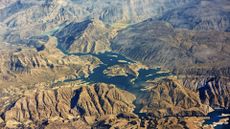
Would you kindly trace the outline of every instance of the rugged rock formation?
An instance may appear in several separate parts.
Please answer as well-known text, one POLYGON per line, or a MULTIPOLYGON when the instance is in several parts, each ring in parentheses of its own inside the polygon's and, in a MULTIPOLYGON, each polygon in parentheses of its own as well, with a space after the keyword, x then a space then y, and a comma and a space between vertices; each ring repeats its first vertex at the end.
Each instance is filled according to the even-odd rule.
POLYGON ((13 52, 8 52, 8 54, 5 54, 5 57, 2 57, 2 62, 5 67, 5 71, 9 70, 13 72, 27 72, 32 74, 34 72, 31 70, 42 69, 48 69, 55 70, 63 68, 67 68, 69 67, 76 68, 77 73, 81 74, 82 73, 78 70, 83 70, 81 71, 86 74, 94 69, 93 64, 99 65, 100 63, 99 59, 96 58, 89 55, 77 56, 65 56, 61 51, 56 48, 56 42, 58 42, 54 39, 56 38, 50 37, 49 41, 44 45, 44 50, 38 51, 28 48, 20 48, 13 52), (84 65, 86 71, 84 71, 84 68, 80 69, 81 65, 83 66, 84 65))
POLYGON ((10 110, 5 113, 5 120, 7 125, 8 125, 15 122, 28 123, 39 121, 43 121, 47 119, 59 119, 63 118, 68 119, 72 119, 77 118, 78 114, 79 115, 77 111, 73 109, 71 109, 70 102, 71 104, 71 99, 74 94, 74 92, 70 89, 60 89, 53 91, 51 90, 33 93, 27 93, 24 97, 20 99, 14 104, 10 110))
POLYGON ((135 96, 125 91, 120 90, 110 85, 102 84, 93 85, 88 87, 82 86, 84 87, 66 87, 60 88, 56 90, 36 91, 32 93, 28 92, 20 99, 16 101, 14 105, 4 114, 4 119, 6 123, 6 126, 10 127, 29 126, 37 126, 36 122, 37 123, 41 123, 47 121, 47 124, 55 122, 67 121, 71 121, 73 122, 82 119, 83 115, 86 122, 92 121, 93 122, 98 118, 105 115, 117 115, 121 113, 131 113, 134 107, 135 106, 131 103, 135 100, 135 96))
POLYGON ((229 65, 230 59, 230 39, 229 30, 230 20, 229 8, 230 2, 226 0, 126 0, 86 0, 0 0, 0 116, 0 128, 45 128, 49 129, 58 128, 135 128, 205 128, 202 117, 214 108, 229 108, 230 92, 229 86, 230 69, 229 65), (107 51, 117 52, 151 67, 157 66, 171 70, 173 74, 159 74, 153 69, 149 69, 140 64, 116 60, 116 54, 98 53, 107 51), (121 90, 110 84, 100 84, 100 82, 113 83, 127 91, 121 90), (168 77, 171 75, 179 77, 168 77), (108 54, 110 56, 102 56, 108 54))
POLYGON ((210 107, 206 105, 203 105, 200 100, 198 94, 188 89, 183 86, 182 82, 172 78, 164 78, 166 79, 161 79, 157 81, 151 82, 147 85, 147 89, 144 94, 143 94, 138 97, 138 101, 136 103, 141 106, 139 108, 141 113, 142 112, 153 113, 155 117, 164 116, 170 116, 174 115, 179 116, 202 116, 206 114, 211 111, 210 107))
POLYGON ((27 53, 18 53, 20 54, 16 53, 14 54, 10 57, 9 66, 11 71, 20 72, 27 72, 31 71, 31 69, 40 67, 44 67, 48 66, 48 63, 43 60, 41 56, 40 56, 35 53, 32 52, 34 51, 30 51, 27 53), (30 54, 32 55, 29 55, 30 54))
POLYGON ((190 76, 186 75, 188 76, 179 76, 179 79, 183 81, 184 86, 191 90, 198 93, 202 103, 209 105, 214 108, 229 108, 229 98, 230 100, 229 91, 230 91, 229 88, 230 88, 229 83, 229 77, 219 76, 196 76, 192 75, 190 76))
POLYGON ((88 20, 78 23, 71 23, 67 25, 62 29, 61 29, 54 34, 58 39, 58 47, 62 50, 69 53, 89 53, 104 52, 110 50, 109 33, 108 35, 109 31, 108 30, 102 22, 98 20, 92 20, 94 21, 88 20))
POLYGON ((77 102, 77 108, 82 112, 80 113, 86 116, 99 116, 109 114, 116 114, 124 112, 132 112, 134 108, 134 105, 131 103, 135 100, 135 96, 125 91, 122 91, 117 89, 113 86, 114 87, 109 86, 109 87, 105 85, 100 85, 102 86, 88 87, 89 88, 83 87, 79 90, 81 91, 75 91, 82 93, 78 96, 79 98, 79 100, 77 102))
POLYGON ((77 78, 84 77, 88 77, 90 73, 92 73, 95 68, 101 63, 99 59, 95 57, 90 55, 74 56, 69 55, 69 56, 64 55, 63 53, 56 48, 56 40, 50 37, 48 42, 44 46, 44 50, 38 52, 36 49, 20 46, 5 46, 1 44, 2 48, 0 50, 0 110, 0 114, 3 112, 16 100, 27 90, 36 89, 46 89, 55 86, 58 82, 62 82, 70 79, 73 80, 77 78))
POLYGON ((148 85, 149 89, 146 93, 136 99, 143 105, 142 112, 146 112, 147 114, 140 115, 140 118, 132 113, 135 107, 133 103, 136 97, 126 91, 120 90, 113 85, 101 84, 97 84, 89 86, 70 86, 66 85, 56 89, 28 91, 19 99, 2 115, 3 119, 1 127, 16 128, 27 128, 31 127, 44 128, 60 127, 67 128, 91 128, 89 127, 98 128, 148 128, 155 127, 162 128, 166 126, 170 128, 175 127, 181 128, 192 127, 202 127, 201 122, 202 124, 203 118, 201 117, 190 117, 190 115, 202 115, 206 113, 208 108, 201 104, 196 94, 183 87, 174 80, 162 80, 159 82, 154 82, 155 86, 148 85), (174 113, 180 116, 189 116, 182 119, 182 117, 162 117, 165 115, 167 116, 174 113), (196 121, 199 123, 190 124, 191 121, 196 121))
POLYGON ((228 31, 229 25, 229 19, 228 10, 229 2, 225 1, 221 2, 213 1, 198 1, 193 4, 185 6, 170 11, 163 16, 161 20, 167 21, 170 23, 150 19, 127 28, 121 31, 113 41, 112 45, 112 49, 126 55, 131 58, 142 62, 151 66, 160 65, 171 69, 176 75, 184 76, 180 78, 184 81, 184 85, 196 93, 199 93, 201 103, 210 105, 214 108, 219 107, 224 108, 222 107, 228 108, 229 106, 228 102, 229 98, 229 70, 230 54, 227 49, 229 48, 229 35, 228 31), (215 9, 208 11, 208 7, 215 6, 215 9), (214 77, 214 80, 210 81, 209 79, 214 77), (177 28, 184 28, 183 30, 177 28), (217 79, 219 77, 222 79, 217 79))
POLYGON ((213 107, 220 108, 230 108, 230 91, 229 78, 224 79, 216 78, 209 78, 211 79, 207 80, 205 84, 200 88, 199 87, 199 92, 200 98, 202 102, 213 107))

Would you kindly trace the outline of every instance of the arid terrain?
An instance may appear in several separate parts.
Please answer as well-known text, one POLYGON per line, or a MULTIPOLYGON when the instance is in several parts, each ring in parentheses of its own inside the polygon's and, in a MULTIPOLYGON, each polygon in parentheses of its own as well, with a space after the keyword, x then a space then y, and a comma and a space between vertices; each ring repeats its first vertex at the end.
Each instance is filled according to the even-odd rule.
POLYGON ((112 0, 0 0, 0 7, 0 128, 5 129, 137 129, 230 129, 230 1, 224 0, 112 0))

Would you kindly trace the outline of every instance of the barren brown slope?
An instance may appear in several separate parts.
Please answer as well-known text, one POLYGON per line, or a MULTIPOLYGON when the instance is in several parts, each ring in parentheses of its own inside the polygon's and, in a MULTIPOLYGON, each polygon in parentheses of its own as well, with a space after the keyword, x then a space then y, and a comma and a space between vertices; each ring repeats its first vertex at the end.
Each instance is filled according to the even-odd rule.
POLYGON ((135 60, 143 62, 151 67, 156 66, 160 66, 165 67, 170 69, 181 78, 184 82, 185 86, 201 94, 202 102, 207 101, 214 107, 223 107, 228 108, 229 106, 225 107, 224 105, 228 105, 229 97, 228 92, 229 94, 229 84, 230 70, 229 72, 230 55, 229 51, 230 45, 230 35, 228 32, 206 31, 185 30, 177 29, 173 28, 170 24, 165 22, 150 19, 132 26, 131 26, 126 29, 122 30, 112 42, 112 49, 125 55, 135 60), (208 81, 211 77, 213 81, 208 81), (211 90, 216 89, 218 90, 211 90))
POLYGON ((57 37, 58 41, 58 47, 62 50, 69 53, 95 53, 108 51, 110 50, 109 31, 109 30, 101 21, 91 19, 93 20, 88 20, 81 22, 77 23, 73 22, 67 25, 63 28, 53 34, 57 37))
MULTIPOLYGON (((230 61, 230 54, 228 50, 230 46, 230 37, 229 33, 225 32, 207 31, 198 31, 182 30, 174 29, 170 24, 163 22, 150 19, 132 26, 131 26, 126 29, 122 30, 112 42, 112 49, 125 55, 131 58, 142 62, 151 66, 164 66, 170 68, 183 69, 182 71, 186 69, 195 68, 190 72, 196 72, 196 68, 207 69, 216 68, 216 73, 222 75, 227 76, 229 75, 228 68, 228 64, 230 61)), ((201 73, 199 74, 204 74, 208 75, 213 73, 201 73)))
POLYGON ((97 84, 89 87, 84 86, 82 87, 65 87, 54 90, 39 91, 31 92, 27 92, 21 99, 17 100, 15 104, 4 114, 4 119, 6 123, 6 126, 11 128, 14 127, 16 128, 21 126, 25 128, 32 127, 42 127, 45 123, 63 123, 61 126, 65 127, 65 123, 68 122, 72 124, 77 124, 72 127, 76 128, 80 126, 85 125, 84 129, 101 117, 108 115, 113 115, 115 116, 121 113, 131 113, 134 107, 133 103, 135 96, 125 91, 119 90, 115 86, 104 84, 97 84))

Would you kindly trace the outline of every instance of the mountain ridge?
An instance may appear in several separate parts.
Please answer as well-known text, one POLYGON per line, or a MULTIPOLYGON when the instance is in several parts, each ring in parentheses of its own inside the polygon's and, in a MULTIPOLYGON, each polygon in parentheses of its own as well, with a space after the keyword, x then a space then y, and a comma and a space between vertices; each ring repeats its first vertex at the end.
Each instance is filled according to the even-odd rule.
POLYGON ((219 127, 228 128, 229 118, 224 116, 229 116, 230 101, 230 66, 230 31, 230 2, 226 0, 116 0, 7 0, 0 0, 0 7, 0 124, 0 128, 19 128, 23 129, 36 128, 46 129, 61 128, 71 129, 80 128, 107 129, 111 128, 142 129, 156 128, 163 129, 171 129, 175 128, 182 129, 196 128, 203 129, 214 129, 219 127))

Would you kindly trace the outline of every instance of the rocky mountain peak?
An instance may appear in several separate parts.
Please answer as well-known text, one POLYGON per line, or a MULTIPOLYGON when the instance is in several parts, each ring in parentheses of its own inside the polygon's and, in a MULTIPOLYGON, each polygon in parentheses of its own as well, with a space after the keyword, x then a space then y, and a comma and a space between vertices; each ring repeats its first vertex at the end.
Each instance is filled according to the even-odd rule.
POLYGON ((108 50, 110 49, 109 44, 110 46, 109 35, 109 31, 106 27, 101 21, 92 19, 93 20, 88 20, 81 22, 78 23, 74 22, 70 23, 67 25, 62 29, 58 31, 54 34, 58 39, 58 44, 61 49, 67 52, 74 53, 80 52, 87 53, 94 53, 108 50))

